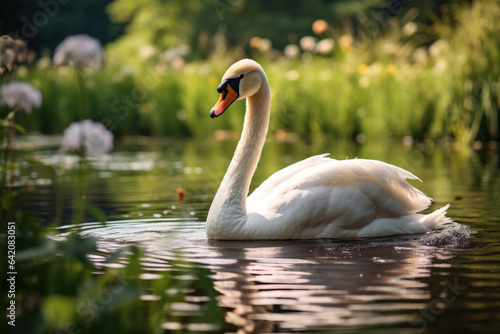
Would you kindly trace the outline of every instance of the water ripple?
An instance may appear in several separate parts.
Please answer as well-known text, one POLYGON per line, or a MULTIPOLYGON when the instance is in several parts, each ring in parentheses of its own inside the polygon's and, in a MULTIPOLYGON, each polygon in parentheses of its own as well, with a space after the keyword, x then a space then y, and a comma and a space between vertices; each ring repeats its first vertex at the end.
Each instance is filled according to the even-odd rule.
MULTIPOLYGON (((432 297, 428 282, 434 270, 444 270, 451 267, 450 263, 444 262, 457 256, 467 245, 473 233, 461 225, 453 229, 428 233, 430 234, 354 240, 214 241, 205 239, 205 223, 186 219, 139 219, 83 224, 79 226, 66 226, 59 228, 60 236, 78 228, 81 234, 98 237, 100 251, 110 252, 131 243, 139 243, 146 255, 140 260, 144 271, 140 278, 144 280, 156 280, 159 276, 155 272, 169 270, 171 261, 178 259, 179 254, 184 260, 210 269, 214 287, 220 293, 218 304, 229 309, 225 320, 241 328, 250 328, 254 331, 275 328, 282 330, 307 330, 327 328, 334 326, 385 326, 389 324, 402 324, 411 325, 410 315, 427 307, 432 297)), ((205 297, 188 295, 185 301, 170 306, 170 311, 181 317, 199 312, 199 305, 192 299, 205 297)), ((104 263, 105 258, 97 254, 90 257, 97 265, 112 266, 122 266, 126 258, 115 264, 104 263)), ((176 323, 164 323, 163 328, 168 329, 176 328, 176 323)), ((156 296, 144 295, 143 300, 155 300, 156 296)), ((204 324, 199 324, 202 332, 204 324)))

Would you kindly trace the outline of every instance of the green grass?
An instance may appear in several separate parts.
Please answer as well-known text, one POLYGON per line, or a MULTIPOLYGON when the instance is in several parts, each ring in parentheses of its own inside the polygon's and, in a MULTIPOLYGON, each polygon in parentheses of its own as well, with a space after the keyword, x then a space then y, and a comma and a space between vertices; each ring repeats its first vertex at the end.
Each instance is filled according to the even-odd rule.
MULTIPOLYGON (((404 34, 405 17, 383 36, 344 46, 339 45, 340 32, 331 34, 337 42, 333 57, 313 56, 309 62, 296 61, 280 58, 269 61, 262 55, 260 59, 269 77, 273 94, 272 107, 271 132, 281 129, 304 136, 317 135, 338 138, 352 138, 361 133, 367 139, 411 137, 437 139, 450 137, 461 143, 469 144, 474 140, 498 140, 498 118, 500 83, 500 7, 493 1, 476 1, 469 7, 461 7, 455 11, 457 22, 452 26, 443 20, 429 27, 420 27, 409 36, 404 34), (430 42, 422 43, 422 36, 438 40, 437 44, 430 42), (436 51, 439 44, 443 45, 441 52, 436 51), (416 57, 425 52, 426 57, 416 57)), ((209 111, 218 98, 216 88, 225 69, 238 58, 231 55, 214 55, 206 61, 188 63, 178 70, 156 64, 134 60, 134 66, 116 61, 118 55, 106 54, 107 64, 101 71, 84 73, 85 89, 85 112, 87 117, 102 122, 118 136, 131 135, 206 136, 219 129, 239 131, 242 125, 244 102, 235 103, 224 116, 214 121, 209 118, 209 111)), ((43 107, 32 116, 26 116, 19 121, 30 131, 61 133, 70 122, 78 120, 78 91, 73 71, 40 66, 19 71, 19 78, 33 83, 41 89, 44 97, 43 107)))

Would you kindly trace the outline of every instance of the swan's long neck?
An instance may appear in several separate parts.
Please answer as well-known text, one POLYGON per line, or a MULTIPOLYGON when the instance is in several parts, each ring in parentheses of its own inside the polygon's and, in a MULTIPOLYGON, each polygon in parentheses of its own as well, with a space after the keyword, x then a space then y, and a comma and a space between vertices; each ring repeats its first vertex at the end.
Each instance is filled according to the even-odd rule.
POLYGON ((247 218, 246 201, 249 190, 252 177, 256 169, 267 134, 269 123, 271 98, 269 84, 264 73, 260 89, 254 95, 247 98, 245 118, 241 137, 231 162, 218 190, 209 211, 207 219, 207 237, 222 238, 226 235, 231 235, 231 231, 238 226, 245 223, 247 218))

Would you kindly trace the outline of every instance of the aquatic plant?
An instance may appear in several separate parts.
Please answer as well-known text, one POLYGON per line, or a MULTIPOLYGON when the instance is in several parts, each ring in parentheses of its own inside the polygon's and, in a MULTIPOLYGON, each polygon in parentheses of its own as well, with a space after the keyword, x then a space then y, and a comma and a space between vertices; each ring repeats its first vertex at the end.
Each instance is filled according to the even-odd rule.
POLYGON ((78 35, 72 35, 67 37, 56 47, 54 55, 54 63, 56 66, 71 65, 81 69, 88 68, 97 70, 101 68, 103 57, 103 49, 101 43, 96 39, 86 34, 80 34, 78 35))
POLYGON ((63 150, 67 150, 76 152, 82 156, 95 157, 100 157, 112 150, 113 146, 113 135, 109 130, 105 128, 103 124, 86 119, 82 121, 71 123, 64 131, 62 146, 63 150))
POLYGON ((78 86, 78 99, 79 103, 78 107, 80 120, 86 117, 85 106, 85 98, 84 94, 85 88, 83 73, 85 69, 99 70, 101 68, 103 59, 103 48, 100 42, 96 39, 85 34, 80 34, 78 35, 72 35, 67 37, 56 47, 54 55, 53 61, 56 66, 62 66, 69 65, 74 69, 78 86))
POLYGON ((42 103, 42 96, 41 92, 30 84, 25 82, 20 82, 14 81, 0 87, 0 104, 6 106, 12 110, 22 110, 29 114, 31 113, 34 108, 39 108, 42 103))
MULTIPOLYGON (((86 119, 82 121, 72 123, 65 129, 61 145, 61 158, 66 152, 71 151, 79 154, 78 167, 75 188, 75 199, 76 203, 74 207, 73 221, 76 225, 83 223, 86 209, 88 209, 98 221, 104 222, 106 220, 104 212, 97 207, 87 203, 85 194, 86 190, 86 177, 89 170, 89 159, 99 159, 112 150, 113 146, 113 134, 100 123, 86 119)), ((58 205, 56 216, 56 223, 59 224, 62 220, 62 213, 58 205)), ((57 202, 61 203, 62 199, 61 188, 57 195, 57 202)), ((64 169, 61 159, 59 174, 64 174, 64 169)))
POLYGON ((24 128, 17 123, 16 120, 19 111, 25 111, 25 113, 30 114, 34 108, 39 108, 42 103, 42 96, 39 90, 28 83, 24 82, 16 82, 14 81, 0 87, 0 106, 6 106, 9 111, 7 115, 4 119, 0 119, 0 139, 5 138, 5 142, 3 158, 0 177, 0 223, 3 227, 7 222, 9 212, 12 216, 12 203, 16 193, 11 191, 10 174, 15 168, 14 162, 11 158, 12 147, 17 131, 24 133, 24 128))

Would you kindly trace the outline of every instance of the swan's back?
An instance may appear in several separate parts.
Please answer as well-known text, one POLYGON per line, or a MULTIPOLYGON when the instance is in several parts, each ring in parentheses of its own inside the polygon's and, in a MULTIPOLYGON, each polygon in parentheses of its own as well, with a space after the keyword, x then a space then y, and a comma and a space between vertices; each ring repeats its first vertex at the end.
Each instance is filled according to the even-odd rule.
MULTIPOLYGON (((254 225, 261 230, 268 230, 270 239, 275 234, 291 238, 318 237, 334 237, 359 236, 359 232, 376 220, 398 218, 412 215, 429 207, 431 199, 409 184, 406 179, 418 179, 416 176, 398 167, 380 161, 359 159, 349 160, 332 160, 323 155, 312 157, 292 165, 274 174, 247 198, 248 226, 254 225)), ((379 231, 379 235, 387 235, 387 231, 379 231)))

